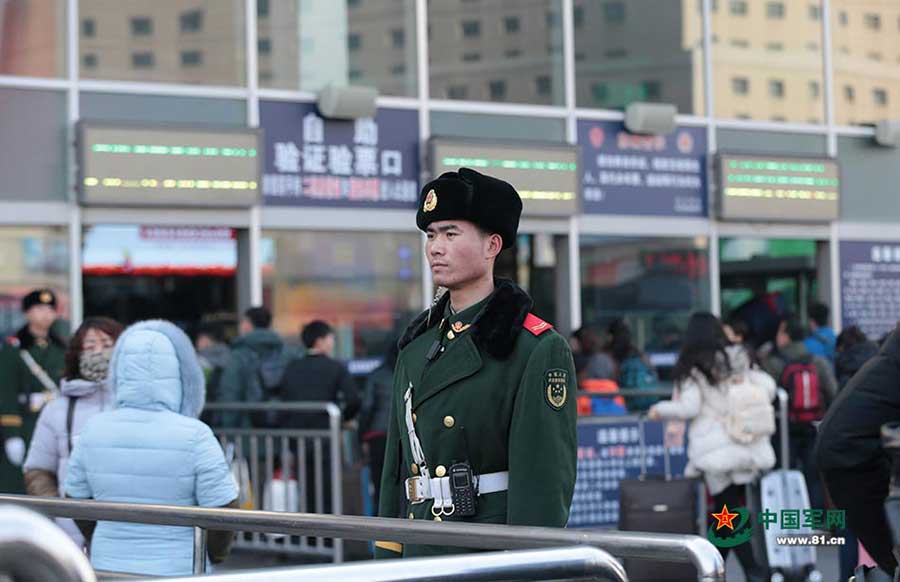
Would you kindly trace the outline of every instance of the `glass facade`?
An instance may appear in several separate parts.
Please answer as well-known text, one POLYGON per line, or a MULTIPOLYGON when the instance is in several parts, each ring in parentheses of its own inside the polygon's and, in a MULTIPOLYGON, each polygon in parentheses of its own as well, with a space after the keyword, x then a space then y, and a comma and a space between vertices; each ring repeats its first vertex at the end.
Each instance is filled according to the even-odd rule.
POLYGON ((411 318, 420 311, 422 302, 421 237, 414 233, 407 234, 384 232, 322 232, 266 231, 263 242, 263 270, 265 303, 273 312, 273 328, 293 343, 297 343, 303 326, 317 319, 326 320, 336 331, 337 357, 345 359, 382 355, 391 341, 396 341, 411 318))
POLYGON ((79 0, 79 73, 85 79, 110 79, 128 81, 178 83, 221 86, 243 85, 245 81, 245 13, 243 0, 187 0, 176 2, 159 2, 152 0, 134 0, 124 3, 117 0, 79 0))
POLYGON ((268 88, 316 91, 329 84, 342 85, 363 85, 375 87, 384 95, 415 97, 417 93, 417 61, 414 0, 364 2, 351 0, 316 2, 305 0, 257 0, 257 9, 259 85, 268 88))
POLYGON ((703 114, 705 110, 703 84, 702 20, 699 5, 693 2, 659 2, 655 0, 623 0, 600 2, 589 0, 575 0, 573 17, 576 82, 576 102, 579 107, 611 109, 622 109, 634 101, 674 103, 683 114, 703 114))
POLYGON ((825 122, 824 101, 824 74, 822 52, 822 13, 819 0, 805 2, 781 0, 775 1, 723 0, 713 3, 712 24, 712 53, 716 117, 819 124, 825 122))
POLYGON ((463 100, 552 105, 562 105, 565 100, 561 0, 522 0, 514 2, 495 2, 464 0, 428 0, 430 92, 431 97, 437 99, 463 100))
POLYGON ((709 275, 708 238, 702 237, 684 239, 588 236, 581 235, 580 242, 582 324, 601 334, 614 319, 624 318, 631 328, 636 347, 646 352, 665 353, 678 350, 689 316, 697 310, 707 310, 711 306, 709 275))
POLYGON ((66 76, 66 0, 15 0, 0 3, 0 75, 10 75, 53 78, 66 76))
POLYGON ((69 295, 68 278, 69 258, 66 228, 54 227, 0 227, 0 255, 3 259, 0 263, 0 331, 9 332, 23 325, 24 318, 20 311, 22 298, 34 288, 49 287, 57 294, 59 317, 64 320, 69 317, 69 295))
POLYGON ((900 116, 900 9, 900 3, 895 0, 882 1, 870 0, 832 0, 831 5, 831 17, 835 88, 835 114, 837 123, 845 125, 865 124, 900 116))
POLYGON ((66 189, 65 181, 66 155, 66 96, 64 92, 0 88, 0 172, 0 200, 64 200, 66 189))

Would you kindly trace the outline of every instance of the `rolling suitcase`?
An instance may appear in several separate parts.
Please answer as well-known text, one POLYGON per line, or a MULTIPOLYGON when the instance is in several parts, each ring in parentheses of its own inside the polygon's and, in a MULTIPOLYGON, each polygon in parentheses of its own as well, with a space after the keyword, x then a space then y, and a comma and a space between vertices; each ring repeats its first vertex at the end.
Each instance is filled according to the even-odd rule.
POLYGON ((801 546, 781 545, 777 544, 777 538, 784 536, 792 537, 814 535, 809 527, 785 529, 781 517, 782 510, 799 510, 801 527, 803 523, 803 511, 811 509, 804 475, 799 471, 782 469, 770 473, 760 480, 760 509, 777 514, 778 522, 766 528, 761 524, 756 525, 763 534, 765 553, 771 581, 802 581, 817 582, 823 579, 817 568, 817 555, 815 546, 801 546))
MULTIPOLYGON (((665 472, 663 476, 647 476, 646 471, 646 445, 645 422, 642 416, 639 425, 641 456, 641 476, 637 479, 622 480, 620 484, 620 500, 619 529, 623 531, 639 531, 659 533, 697 534, 700 503, 699 497, 701 488, 696 479, 672 479, 668 447, 664 447, 664 466, 665 472)), ((697 572, 694 565, 646 560, 625 560, 625 566, 630 582, 692 582, 697 580, 697 572)))

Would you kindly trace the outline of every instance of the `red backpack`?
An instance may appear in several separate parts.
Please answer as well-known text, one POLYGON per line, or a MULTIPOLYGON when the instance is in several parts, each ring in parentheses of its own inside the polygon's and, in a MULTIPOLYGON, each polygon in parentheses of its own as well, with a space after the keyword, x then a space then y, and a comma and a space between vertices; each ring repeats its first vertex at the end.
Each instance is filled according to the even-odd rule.
POLYGON ((808 355, 788 362, 781 376, 780 384, 789 394, 789 422, 794 423, 806 424, 824 418, 824 404, 821 392, 821 385, 818 370, 812 356, 808 355))

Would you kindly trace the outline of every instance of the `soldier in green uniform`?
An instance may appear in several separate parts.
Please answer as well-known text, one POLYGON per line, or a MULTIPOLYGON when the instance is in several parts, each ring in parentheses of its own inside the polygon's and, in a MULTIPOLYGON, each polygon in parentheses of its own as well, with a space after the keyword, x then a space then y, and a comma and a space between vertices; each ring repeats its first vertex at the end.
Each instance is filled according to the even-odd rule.
POLYGON ((23 298, 22 308, 27 323, 16 334, 6 338, 0 351, 0 442, 4 443, 0 454, 0 493, 26 493, 21 466, 39 413, 44 404, 58 394, 58 384, 64 368, 65 342, 50 330, 56 318, 57 298, 50 289, 39 289, 31 292, 23 298))
MULTIPOLYGON (((427 234, 426 252, 435 285, 446 290, 429 309, 412 322, 400 340, 401 351, 395 369, 379 511, 381 517, 560 527, 566 525, 576 477, 576 420, 574 363, 567 341, 546 323, 530 313, 532 299, 511 281, 493 278, 494 262, 500 251, 513 245, 522 208, 520 197, 510 184, 465 168, 444 174, 422 188, 416 225, 427 234)), ((375 557, 409 557, 460 553, 462 548, 401 544, 378 540, 375 557)))

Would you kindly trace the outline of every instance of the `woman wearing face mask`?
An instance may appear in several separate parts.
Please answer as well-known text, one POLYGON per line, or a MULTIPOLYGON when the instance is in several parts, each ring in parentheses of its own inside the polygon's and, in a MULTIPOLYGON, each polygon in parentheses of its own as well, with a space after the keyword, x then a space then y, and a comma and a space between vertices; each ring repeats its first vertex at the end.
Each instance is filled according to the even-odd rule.
MULTIPOLYGON (((26 488, 28 494, 38 496, 60 496, 60 485, 65 479, 68 458, 80 431, 91 416, 112 407, 114 400, 106 382, 113 345, 123 330, 123 326, 112 319, 101 317, 87 319, 77 330, 68 347, 65 357, 65 366, 61 388, 62 396, 48 403, 41 411, 24 465, 26 488)), ((58 524, 79 544, 83 544, 84 538, 71 519, 57 519, 58 524)))

